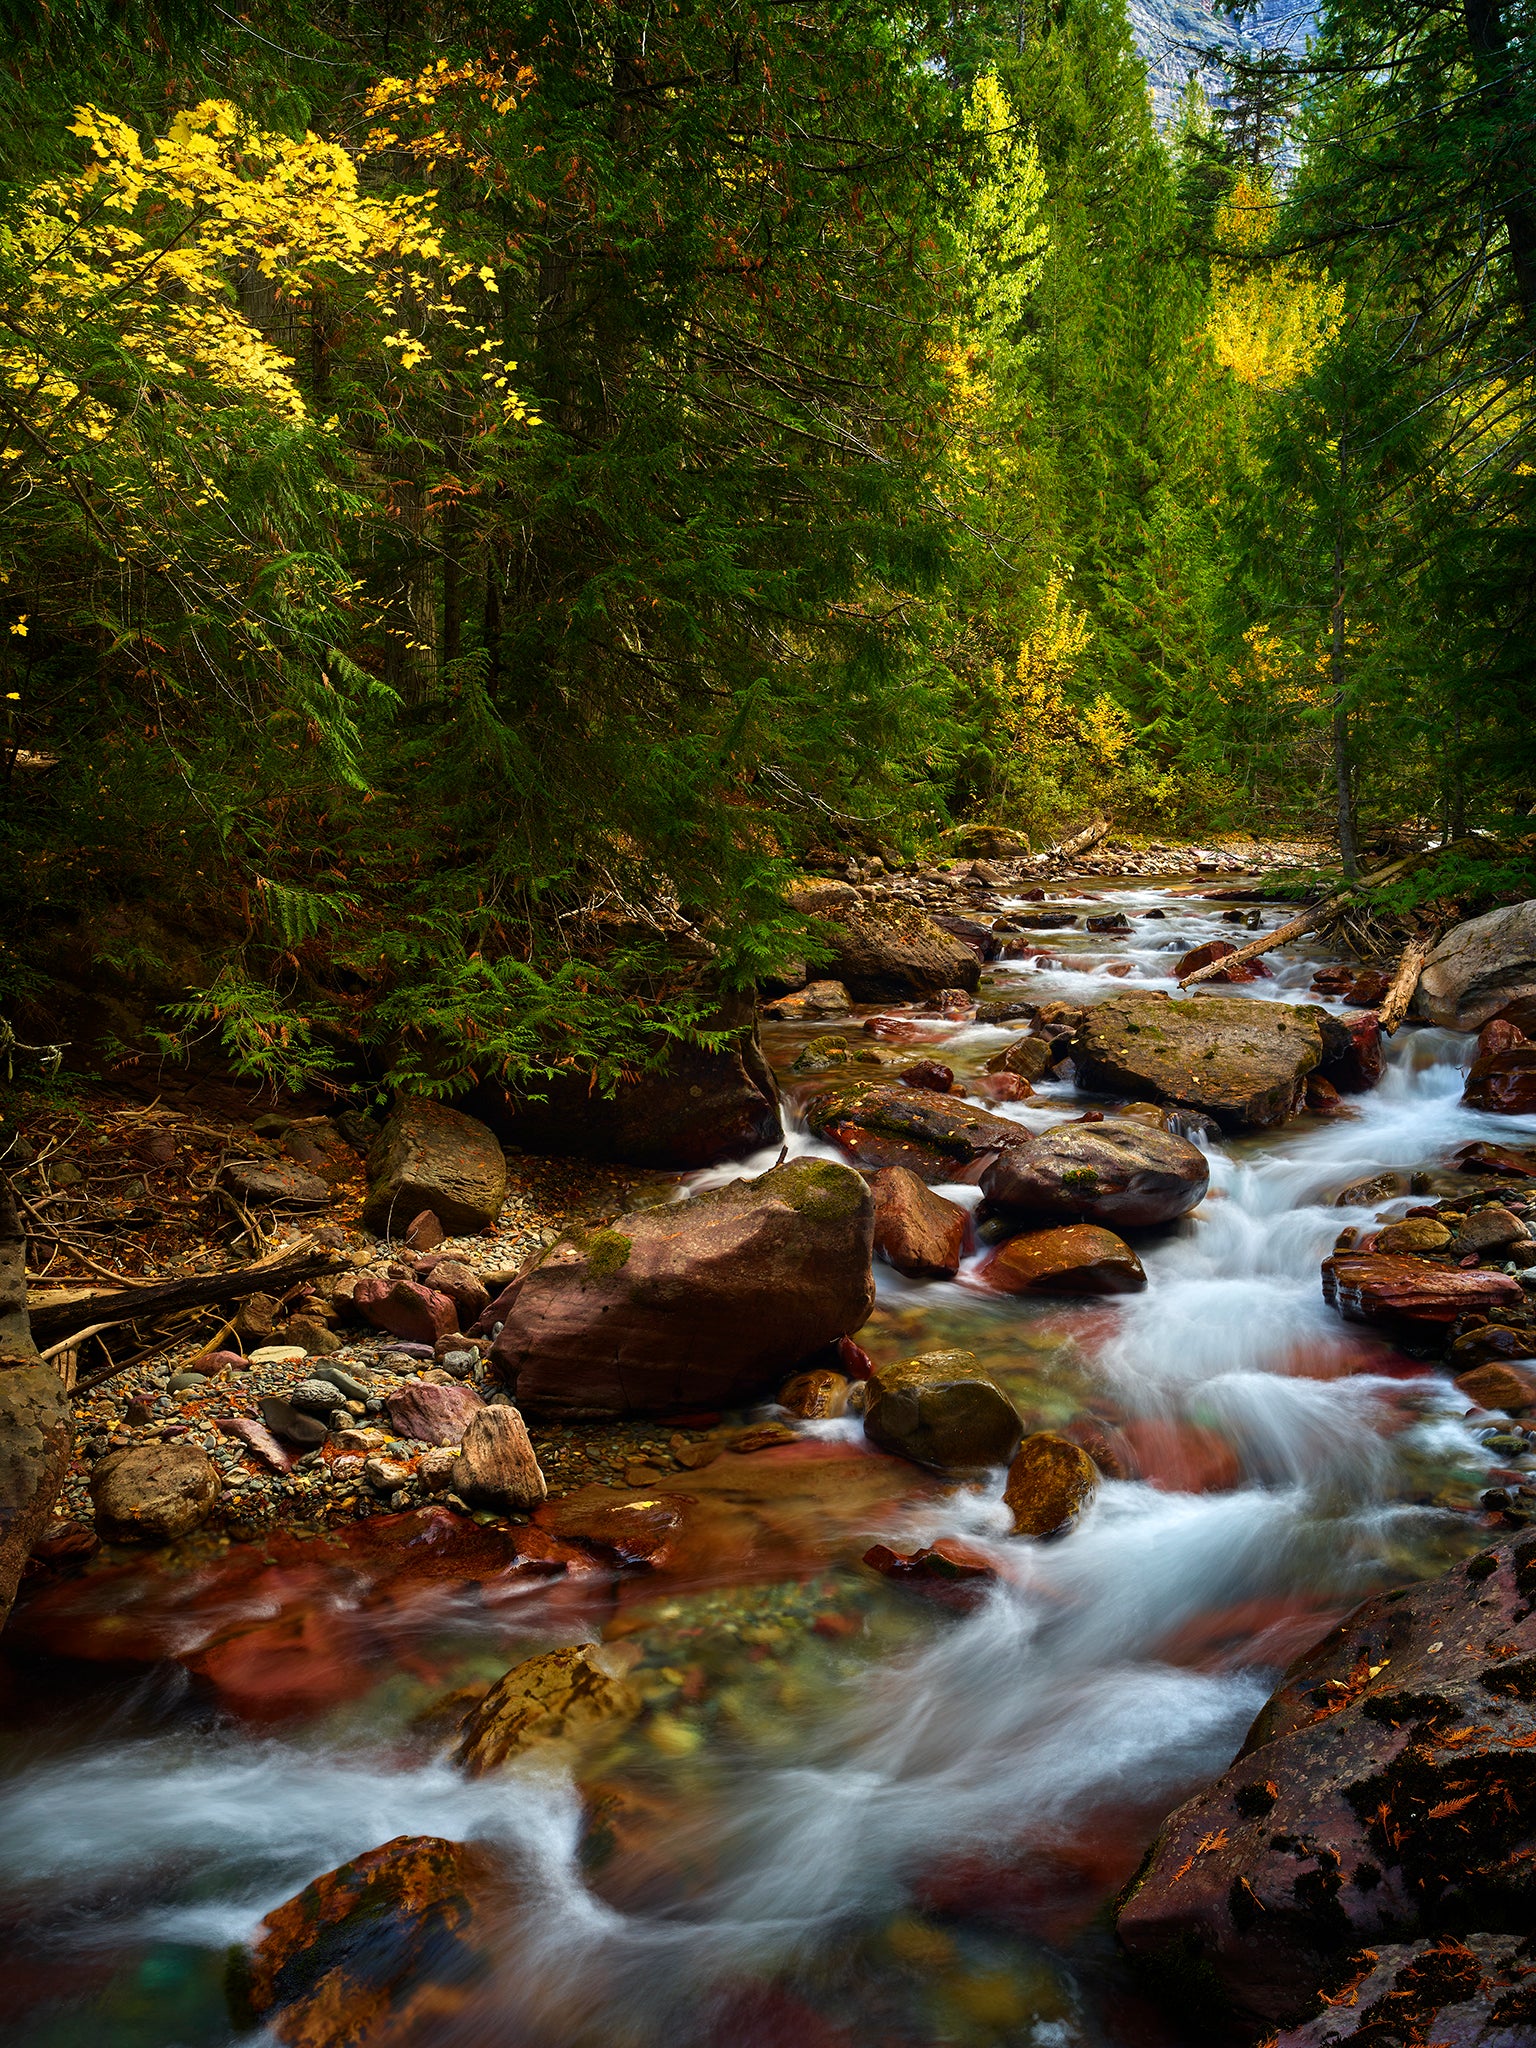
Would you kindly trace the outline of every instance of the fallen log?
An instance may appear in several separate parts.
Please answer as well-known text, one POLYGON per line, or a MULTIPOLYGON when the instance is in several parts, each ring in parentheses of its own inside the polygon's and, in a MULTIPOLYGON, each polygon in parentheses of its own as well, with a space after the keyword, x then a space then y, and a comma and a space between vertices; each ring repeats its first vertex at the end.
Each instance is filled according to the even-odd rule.
POLYGON ((1062 840, 1053 851, 1059 857, 1069 858, 1086 851, 1108 834, 1110 827, 1107 819, 1098 819, 1062 840))
POLYGON ((1431 939, 1419 937, 1410 940, 1401 955, 1386 996, 1379 1009, 1379 1023, 1383 1034, 1391 1036, 1403 1021, 1413 998, 1424 965, 1433 944, 1431 939))
POLYGON ((73 1444, 69 1399, 58 1371, 38 1357, 28 1315, 25 1265, 26 1239, 11 1185, 0 1175, 0 1626, 8 1615, 25 1561, 49 1522, 73 1444))
POLYGON ((33 1319, 33 1340, 51 1348, 85 1330, 88 1324, 100 1328, 137 1322, 149 1323, 175 1310, 233 1302, 263 1290, 281 1294, 296 1285, 346 1264, 326 1251, 313 1251, 284 1261, 261 1263, 217 1273, 192 1276, 120 1292, 91 1294, 73 1301, 40 1307, 33 1319))
MULTIPOLYGON (((1179 986, 1189 987, 1214 977, 1227 969, 1241 965, 1284 943, 1310 932, 1348 901, 1352 892, 1344 889, 1267 934, 1200 968, 1181 978, 1179 986)), ((1391 879, 1411 863, 1414 855, 1392 863, 1370 876, 1361 878, 1360 887, 1373 889, 1391 879)))

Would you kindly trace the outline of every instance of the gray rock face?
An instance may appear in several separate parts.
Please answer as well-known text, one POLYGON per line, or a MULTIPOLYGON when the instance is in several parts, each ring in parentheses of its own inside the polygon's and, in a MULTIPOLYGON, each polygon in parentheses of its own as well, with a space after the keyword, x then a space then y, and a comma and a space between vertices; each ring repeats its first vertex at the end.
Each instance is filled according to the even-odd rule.
POLYGON ((368 1157, 369 1193, 364 1210, 364 1223, 381 1234, 404 1229, 422 1209, 431 1209, 451 1234, 482 1229, 498 1217, 506 1195, 506 1163, 499 1143, 483 1123, 433 1100, 411 1097, 398 1101, 368 1157))
POLYGON ((205 1520, 218 1496, 219 1482, 215 1467, 200 1449, 179 1443, 147 1442, 102 1458, 91 1472, 90 1487, 98 1528, 104 1536, 155 1543, 168 1541, 191 1532, 205 1520))
POLYGON ((1236 997, 1198 996, 1181 1000, 1150 993, 1115 998, 1088 1009, 1074 1043, 1080 1084, 1096 1091, 1173 1104, 1211 1116, 1226 1130, 1269 1128, 1287 1121, 1302 1105, 1306 1078, 1323 1059, 1323 1042, 1316 1018, 1309 1009, 1236 997))
POLYGON ((1513 1001, 1536 994, 1536 900, 1526 900, 1457 925, 1442 937, 1425 962, 1414 1004, 1415 1012, 1433 1023, 1461 1031, 1475 1031, 1513 1001))
POLYGON ((312 1209, 326 1207, 331 1199, 331 1188, 327 1181, 297 1165, 282 1162, 229 1161, 220 1172, 220 1183, 248 1206, 280 1206, 298 1209, 312 1209))
POLYGON ((772 1392, 793 1367, 823 1345, 863 1326, 874 1304, 871 1270, 873 1202, 861 1177, 841 1165, 807 1158, 694 1197, 685 1203, 619 1217, 610 1228, 559 1244, 497 1304, 506 1317, 490 1363, 528 1412, 588 1416, 724 1407, 772 1392))

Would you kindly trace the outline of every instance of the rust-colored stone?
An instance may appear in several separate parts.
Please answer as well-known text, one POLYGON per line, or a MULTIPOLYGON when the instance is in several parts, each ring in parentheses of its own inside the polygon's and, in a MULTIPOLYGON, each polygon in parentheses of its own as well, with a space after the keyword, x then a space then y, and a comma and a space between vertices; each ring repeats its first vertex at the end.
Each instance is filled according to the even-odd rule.
POLYGON ((1039 1538, 1055 1535, 1068 1527, 1097 1492, 1098 1469, 1087 1451, 1063 1437, 1045 1431, 1026 1438, 1010 1466, 1003 1499, 1012 1516, 1014 1533, 1039 1538))
POLYGON ((1524 1414, 1536 1406, 1536 1365, 1523 1367, 1505 1362, 1488 1362, 1458 1376, 1455 1381, 1457 1389, 1480 1407, 1512 1414, 1524 1414))
POLYGON ((581 1742, 617 1732, 643 1710, 639 1693, 605 1667, 605 1652, 589 1644, 535 1656, 510 1670, 469 1713, 454 1761, 472 1776, 481 1776, 544 1741, 581 1742))
POLYGON ((876 1173, 869 1184, 875 1207, 873 1249, 893 1267, 909 1277, 949 1277, 959 1270, 967 1220, 964 1210, 933 1192, 916 1173, 902 1167, 889 1167, 876 1173))
POLYGON ((1503 1273, 1445 1267, 1420 1258, 1400 1254, 1343 1252, 1332 1255, 1322 1263, 1323 1297, 1348 1320, 1425 1329, 1440 1329, 1468 1311, 1514 1305, 1525 1298, 1517 1280, 1503 1273))
POLYGON ((1142 1290, 1146 1285, 1146 1275, 1134 1251, 1113 1232, 1088 1223, 1026 1233, 1004 1243, 987 1261, 980 1275, 989 1287, 1008 1293, 1040 1292, 1091 1295, 1116 1294, 1142 1290))

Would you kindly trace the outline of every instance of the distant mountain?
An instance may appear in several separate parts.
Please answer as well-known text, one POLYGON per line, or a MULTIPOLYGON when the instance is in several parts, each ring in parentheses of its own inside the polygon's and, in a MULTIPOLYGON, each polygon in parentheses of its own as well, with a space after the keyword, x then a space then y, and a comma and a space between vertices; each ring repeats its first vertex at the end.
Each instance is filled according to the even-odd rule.
POLYGON ((1218 99, 1223 88, 1220 61, 1212 62, 1205 54, 1212 49, 1235 52, 1277 47, 1302 51, 1314 18, 1314 10, 1293 0, 1262 0, 1237 29, 1227 14, 1213 14, 1208 0, 1127 0, 1127 11, 1137 46, 1147 64, 1158 121, 1168 119, 1192 72, 1198 75, 1209 98, 1218 99))

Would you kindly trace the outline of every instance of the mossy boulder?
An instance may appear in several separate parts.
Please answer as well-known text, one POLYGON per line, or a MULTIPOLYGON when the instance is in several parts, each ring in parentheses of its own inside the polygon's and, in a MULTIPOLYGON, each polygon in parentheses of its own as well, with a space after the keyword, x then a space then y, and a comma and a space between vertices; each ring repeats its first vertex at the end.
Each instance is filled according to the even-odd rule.
POLYGON ((492 1352, 492 1365, 528 1413, 589 1417, 732 1406, 770 1393, 810 1354, 861 1327, 872 1309, 873 1201, 860 1175, 833 1161, 806 1158, 667 1206, 618 1217, 607 1229, 562 1240, 517 1286, 492 1352))
POLYGON ((817 937, 832 951, 817 972, 842 984, 854 1002, 877 1002, 930 995, 952 987, 974 992, 979 984, 981 961, 976 951, 960 937, 942 929, 929 915, 911 906, 869 904, 852 891, 810 881, 799 885, 790 893, 794 907, 825 923, 817 937))
POLYGON ((877 1370, 867 1385, 864 1413, 865 1435, 880 1449, 953 1477, 972 1476, 1010 1464, 1022 1438, 1022 1423, 1011 1401, 983 1372, 972 1353, 962 1351, 928 1353, 877 1370))
POLYGON ((962 1098, 929 1089, 845 1076, 826 1083, 804 1104, 805 1121, 815 1135, 839 1146, 857 1165, 875 1170, 891 1167, 906 1167, 928 1183, 949 1179, 981 1157, 1026 1144, 1031 1135, 1025 1127, 967 1103, 962 1098))
POLYGON ((1211 1116, 1224 1130, 1266 1129, 1286 1122, 1303 1105, 1306 1077, 1321 1063, 1324 1048, 1319 1023, 1311 1009, 1253 999, 1199 995, 1181 1000, 1152 992, 1113 998, 1088 1009, 1073 1045, 1079 1081, 1086 1088, 1143 1101, 1166 1102, 1211 1116))
POLYGON ((1026 1144, 999 1155, 981 1177, 988 1200, 1022 1216, 1053 1221, 1087 1221, 1122 1228, 1142 1228, 1169 1222, 1193 1209, 1206 1193, 1210 1170, 1204 1155, 1189 1141, 1134 1119, 1106 1119, 1098 1124, 1064 1123, 1030 1138, 1026 1144))

